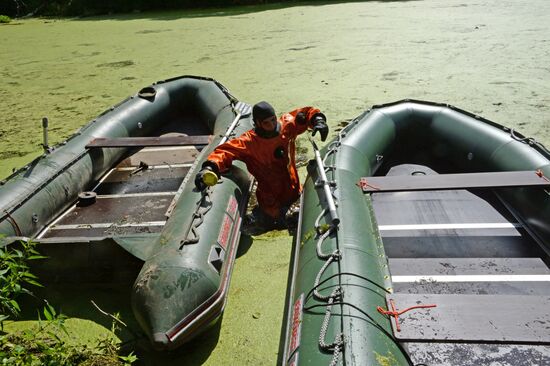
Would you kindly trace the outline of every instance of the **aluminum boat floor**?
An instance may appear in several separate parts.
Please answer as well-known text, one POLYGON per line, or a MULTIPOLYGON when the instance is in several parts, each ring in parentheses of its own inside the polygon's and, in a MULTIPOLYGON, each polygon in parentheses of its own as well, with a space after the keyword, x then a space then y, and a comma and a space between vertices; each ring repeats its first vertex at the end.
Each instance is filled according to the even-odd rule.
MULTIPOLYGON (((400 331, 392 318, 393 334, 407 349, 414 364, 439 365, 550 365, 550 272, 547 255, 490 191, 450 190, 384 193, 372 193, 372 201, 392 277, 393 293, 387 295, 388 309, 392 299, 398 311, 416 305, 436 305, 435 308, 413 309, 398 316, 400 331)), ((415 165, 401 165, 392 168, 387 175, 409 175, 413 173, 438 174, 426 167, 415 165)))
POLYGON ((166 213, 177 191, 203 146, 194 146, 160 147, 147 147, 138 149, 105 175, 93 190, 97 195, 96 202, 88 206, 75 205, 70 208, 59 217, 43 232, 39 235, 37 239, 68 238, 99 238, 141 234, 160 233, 166 221, 166 213))

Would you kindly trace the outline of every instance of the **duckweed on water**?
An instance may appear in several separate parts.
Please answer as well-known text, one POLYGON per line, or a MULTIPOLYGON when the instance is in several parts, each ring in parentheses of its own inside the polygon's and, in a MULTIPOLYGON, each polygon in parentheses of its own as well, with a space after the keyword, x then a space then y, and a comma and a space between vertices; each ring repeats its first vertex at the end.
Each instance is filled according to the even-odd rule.
MULTIPOLYGON (((238 13, 188 12, 148 13, 69 20, 32 19, 20 21, 18 26, 2 26, 0 34, 1 118, 0 151, 6 152, 0 163, 0 178, 9 175, 13 167, 21 167, 41 153, 41 117, 48 116, 52 127, 50 144, 59 143, 101 112, 154 81, 184 74, 208 76, 220 80, 237 98, 250 103, 268 99, 280 113, 304 105, 318 106, 326 115, 334 137, 337 122, 352 118, 374 104, 410 98, 450 103, 518 130, 527 136, 537 136, 548 146, 550 142, 549 114, 550 70, 538 67, 550 51, 550 42, 540 42, 550 31, 547 19, 550 3, 545 0, 532 0, 527 7, 521 2, 482 1, 455 7, 462 1, 434 0, 427 2, 363 2, 283 7, 276 9, 245 7, 238 13), (489 27, 475 30, 471 19, 479 19, 479 14, 486 14, 489 27), (450 8, 453 14, 453 24, 447 22, 450 8), (510 32, 514 33, 514 43, 508 42, 510 32)), ((256 237, 247 252, 236 260, 227 306, 221 323, 195 342, 170 356, 147 353, 139 359, 145 364, 173 364, 179 361, 194 365, 238 364, 243 365, 276 365, 292 239, 283 230, 256 237)), ((386 356, 381 356, 380 363, 392 361, 386 356)))

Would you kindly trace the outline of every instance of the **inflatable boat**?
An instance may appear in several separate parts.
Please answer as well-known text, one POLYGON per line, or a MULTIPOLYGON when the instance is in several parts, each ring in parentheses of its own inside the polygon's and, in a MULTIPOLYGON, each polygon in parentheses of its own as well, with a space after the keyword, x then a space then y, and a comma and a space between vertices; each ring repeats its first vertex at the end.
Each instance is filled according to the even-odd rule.
POLYGON ((285 318, 282 365, 543 365, 550 359, 550 152, 534 139, 453 106, 420 101, 406 100, 373 107, 348 124, 332 142, 321 151, 315 150, 316 159, 310 162, 301 203, 300 217, 291 264, 291 281, 285 318))
POLYGON ((41 281, 66 281, 80 283, 117 281, 123 276, 133 275, 132 307, 137 320, 156 348, 161 350, 175 348, 196 335, 217 319, 223 311, 240 234, 241 217, 246 207, 251 179, 244 166, 238 164, 217 185, 200 192, 194 186, 194 177, 205 158, 218 144, 251 128, 249 105, 237 101, 219 82, 206 78, 186 76, 154 83, 95 118, 66 141, 51 148, 47 143, 48 121, 44 120, 44 154, 3 181, 0 186, 0 235, 5 246, 22 239, 38 241, 38 250, 49 258, 38 265, 37 271, 41 281))

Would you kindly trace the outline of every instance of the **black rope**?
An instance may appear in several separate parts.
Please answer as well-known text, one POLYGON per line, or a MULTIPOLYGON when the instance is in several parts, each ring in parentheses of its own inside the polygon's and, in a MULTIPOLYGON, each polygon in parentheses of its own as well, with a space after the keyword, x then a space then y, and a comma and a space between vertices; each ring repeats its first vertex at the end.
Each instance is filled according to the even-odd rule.
MULTIPOLYGON (((380 330, 396 345, 403 354, 407 361, 410 366, 415 366, 412 361, 408 353, 395 337, 385 329, 377 322, 367 313, 363 310, 355 305, 344 301, 335 302, 331 305, 346 305, 351 307, 358 311, 368 318, 370 323, 380 330)), ((303 307, 303 311, 308 311, 314 308, 321 307, 326 307, 326 304, 317 304, 305 307, 303 307)))
POLYGON ((305 297, 306 301, 311 296, 314 291, 319 289, 320 286, 324 284, 328 281, 337 276, 346 275, 357 277, 366 281, 374 285, 385 292, 389 294, 391 294, 392 293, 377 283, 363 276, 354 273, 348 272, 340 272, 330 276, 322 281, 316 286, 315 286, 309 290, 305 297))

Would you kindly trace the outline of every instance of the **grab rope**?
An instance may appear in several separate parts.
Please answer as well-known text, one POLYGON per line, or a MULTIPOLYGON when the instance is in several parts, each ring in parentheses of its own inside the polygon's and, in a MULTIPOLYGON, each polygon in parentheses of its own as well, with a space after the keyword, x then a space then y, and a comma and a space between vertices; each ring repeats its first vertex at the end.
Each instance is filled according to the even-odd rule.
POLYGON ((339 356, 344 345, 344 336, 342 332, 338 334, 335 339, 332 343, 325 343, 326 334, 328 327, 330 319, 332 308, 334 301, 340 299, 341 295, 341 288, 337 286, 328 298, 328 302, 327 305, 324 319, 321 328, 319 339, 319 345, 322 350, 327 351, 333 351, 333 357, 330 363, 330 366, 334 366, 338 363, 339 356))
MULTIPOLYGON (((325 340, 332 312, 332 306, 335 301, 341 299, 342 294, 342 290, 341 286, 337 286, 331 293, 330 295, 323 295, 318 291, 322 276, 331 263, 339 261, 341 258, 341 252, 337 248, 331 253, 323 253, 321 248, 323 241, 336 231, 336 226, 332 226, 322 234, 319 238, 316 246, 317 256, 321 259, 325 260, 325 262, 319 271, 315 279, 314 286, 313 295, 316 299, 327 303, 325 314, 321 327, 319 339, 319 345, 320 349, 326 352, 333 351, 333 357, 330 363, 330 366, 335 366, 337 363, 342 349, 344 345, 344 337, 343 333, 337 334, 334 341, 328 344, 325 340)), ((319 226, 315 228, 318 232, 323 229, 319 226)))
POLYGON ((10 223, 15 232, 17 236, 21 236, 23 235, 19 226, 16 221, 7 210, 4 210, 4 214, 5 213, 9 223, 10 223))
POLYGON ((210 188, 205 188, 201 193, 201 198, 193 214, 193 218, 185 236, 185 239, 181 241, 179 249, 181 250, 184 245, 191 244, 196 244, 200 240, 200 236, 197 232, 197 228, 204 222, 204 216, 212 207, 212 203, 210 191, 210 188))
POLYGON ((534 138, 530 137, 521 137, 517 136, 514 130, 515 129, 510 129, 510 135, 514 140, 525 143, 529 145, 535 145, 543 150, 548 154, 550 154, 550 150, 547 149, 544 145, 539 142, 534 138))
POLYGON ((315 143, 310 138, 315 154, 319 177, 319 181, 316 184, 317 188, 322 186, 325 193, 326 205, 316 219, 314 224, 317 235, 316 252, 318 258, 325 261, 315 278, 313 292, 313 297, 319 301, 326 302, 326 306, 325 315, 321 326, 319 338, 319 348, 325 352, 332 352, 333 355, 329 366, 336 366, 340 357, 345 342, 343 333, 338 333, 333 342, 327 342, 326 339, 332 313, 333 304, 342 299, 342 288, 339 284, 329 295, 324 295, 320 293, 319 288, 323 274, 331 264, 337 262, 341 259, 342 255, 338 247, 331 252, 323 252, 322 245, 325 240, 337 231, 340 220, 337 215, 337 198, 333 192, 337 184, 333 181, 329 181, 325 173, 332 172, 334 176, 335 166, 326 164, 328 157, 336 153, 340 144, 339 139, 331 143, 327 148, 328 150, 323 159, 321 159, 319 151, 315 143), (321 224, 321 220, 328 214, 330 215, 330 224, 321 224))

